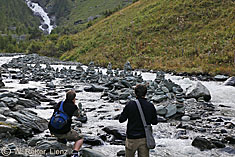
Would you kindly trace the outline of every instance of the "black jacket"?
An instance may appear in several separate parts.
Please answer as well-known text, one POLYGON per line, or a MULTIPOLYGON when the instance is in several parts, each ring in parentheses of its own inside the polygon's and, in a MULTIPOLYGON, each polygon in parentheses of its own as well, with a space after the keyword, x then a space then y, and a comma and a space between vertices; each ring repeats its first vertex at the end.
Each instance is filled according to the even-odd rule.
MULTIPOLYGON (((71 101, 69 101, 65 100, 63 105, 63 109, 64 111, 70 118, 67 123, 63 128, 58 130, 54 128, 50 125, 50 123, 49 121, 48 127, 51 133, 60 134, 65 134, 69 132, 71 130, 72 116, 75 115, 77 116, 78 114, 78 109, 77 105, 76 105, 71 101)), ((61 104, 61 102, 59 102, 55 107, 53 115, 56 111, 58 111, 61 104)))
MULTIPOLYGON (((127 137, 128 139, 132 139, 145 138, 146 137, 143 124, 141 118, 137 105, 135 101, 130 101, 125 107, 119 118, 119 122, 121 123, 126 121, 128 118, 127 129, 127 137)), ((142 98, 138 98, 139 101, 141 105, 145 118, 147 125, 154 124, 152 125, 156 125, 157 123, 157 115, 156 110, 153 104, 147 101, 146 99, 142 98)))

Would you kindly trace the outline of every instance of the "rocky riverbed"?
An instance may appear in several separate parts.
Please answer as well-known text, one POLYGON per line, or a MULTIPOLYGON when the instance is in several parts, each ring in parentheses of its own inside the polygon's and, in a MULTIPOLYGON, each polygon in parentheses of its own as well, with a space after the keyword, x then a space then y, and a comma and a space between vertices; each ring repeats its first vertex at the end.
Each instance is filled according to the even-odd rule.
POLYGON ((50 135, 47 125, 49 119, 53 111, 53 106, 59 101, 64 99, 66 91, 73 89, 77 92, 76 102, 82 111, 83 117, 73 119, 74 123, 73 128, 79 130, 80 128, 85 137, 85 143, 83 147, 84 154, 88 154, 111 157, 123 155, 126 123, 122 124, 118 123, 118 117, 126 103, 131 99, 134 99, 134 94, 133 87, 139 83, 143 83, 148 84, 148 91, 147 98, 154 103, 158 113, 159 124, 153 127, 157 147, 150 152, 151 156, 234 156, 235 154, 235 96, 234 77, 219 75, 215 77, 198 75, 188 77, 184 76, 178 76, 158 71, 152 72, 142 72, 131 68, 131 63, 127 62, 124 66, 123 70, 113 69, 110 63, 107 68, 95 67, 93 61, 87 66, 74 62, 63 62, 49 58, 39 56, 34 54, 28 55, 16 54, 12 55, 6 54, 1 54, 0 59, 1 70, 0 85, 0 128, 1 150, 0 155, 4 155, 27 156, 32 155, 51 156, 60 155, 65 156, 70 154, 74 142, 70 142, 65 145, 56 141, 56 139, 50 135), (202 80, 217 80, 215 81, 200 81, 202 80))

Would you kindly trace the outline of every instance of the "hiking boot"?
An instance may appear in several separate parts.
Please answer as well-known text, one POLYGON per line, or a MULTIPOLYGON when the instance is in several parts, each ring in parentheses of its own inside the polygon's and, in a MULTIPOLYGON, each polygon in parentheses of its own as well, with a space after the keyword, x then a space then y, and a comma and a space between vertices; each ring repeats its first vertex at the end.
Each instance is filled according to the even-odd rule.
POLYGON ((57 139, 58 142, 65 144, 67 144, 67 140, 65 139, 57 139))

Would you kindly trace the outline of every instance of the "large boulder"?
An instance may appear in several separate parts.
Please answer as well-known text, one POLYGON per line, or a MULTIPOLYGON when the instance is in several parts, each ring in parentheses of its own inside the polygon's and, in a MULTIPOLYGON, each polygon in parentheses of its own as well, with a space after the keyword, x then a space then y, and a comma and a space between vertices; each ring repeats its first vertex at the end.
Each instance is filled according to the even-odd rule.
POLYGON ((215 145, 210 141, 203 137, 200 137, 198 136, 193 140, 192 145, 193 146, 194 146, 198 148, 202 151, 208 149, 216 148, 215 147, 215 145))
POLYGON ((235 136, 231 135, 227 135, 229 136, 225 137, 225 140, 229 142, 229 144, 235 144, 235 136))
POLYGON ((84 143, 94 146, 96 146, 103 145, 103 141, 98 137, 93 136, 89 135, 84 135, 84 143))
POLYGON ((166 108, 167 112, 168 113, 164 116, 167 118, 168 118, 176 114, 177 112, 176 104, 168 104, 166 108))
POLYGON ((30 90, 25 90, 25 98, 28 99, 34 100, 36 97, 39 101, 44 102, 50 102, 53 101, 49 98, 48 98, 44 95, 43 95, 36 91, 30 90))
POLYGON ((9 133, 14 136, 21 138, 29 137, 32 136, 32 129, 28 128, 27 128, 23 125, 18 123, 10 122, 4 121, 6 122, 0 122, 0 134, 3 133, 9 133))
POLYGON ((42 27, 44 29, 48 29, 50 27, 46 24, 43 24, 42 27))
POLYGON ((41 104, 36 101, 26 99, 22 98, 18 99, 18 100, 17 104, 21 105, 27 108, 30 108, 35 107, 40 105, 41 104))
POLYGON ((4 97, 0 99, 0 100, 6 104, 9 108, 12 108, 16 106, 18 101, 18 98, 14 97, 4 97))
POLYGON ((199 81, 198 83, 193 85, 188 88, 187 87, 186 93, 186 97, 189 98, 194 98, 199 99, 197 98, 203 97, 205 101, 208 101, 206 102, 210 101, 211 97, 209 90, 201 83, 199 81))
POLYGON ((103 92, 105 88, 100 86, 91 85, 90 87, 86 87, 85 86, 84 91, 89 92, 103 92))
POLYGON ((6 132, 11 133, 12 133, 16 131, 17 129, 17 127, 13 125, 6 122, 0 122, 0 134, 3 133, 8 133, 6 132))
POLYGON ((102 129, 102 130, 109 134, 114 135, 116 139, 125 140, 126 139, 126 135, 125 131, 113 126, 108 126, 102 129))
POLYGON ((161 105, 156 107, 157 115, 165 116, 167 112, 167 110, 165 106, 161 105))
POLYGON ((48 130, 48 122, 47 120, 37 116, 37 115, 34 114, 29 111, 25 110, 22 110, 18 112, 10 112, 7 116, 11 117, 17 120, 18 122, 26 127, 31 129, 35 131, 36 132, 42 132, 46 130, 47 128, 48 130))
POLYGON ((224 85, 229 86, 235 86, 235 76, 234 76, 232 77, 231 77, 224 82, 224 85))

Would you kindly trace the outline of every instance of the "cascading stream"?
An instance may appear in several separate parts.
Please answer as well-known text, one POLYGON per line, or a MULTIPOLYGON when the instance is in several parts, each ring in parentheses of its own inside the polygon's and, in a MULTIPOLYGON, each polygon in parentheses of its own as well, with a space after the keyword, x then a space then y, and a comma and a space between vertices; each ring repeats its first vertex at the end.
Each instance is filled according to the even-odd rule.
POLYGON ((29 0, 25 0, 27 4, 28 7, 33 11, 35 15, 39 15, 42 19, 44 21, 42 21, 40 26, 38 27, 45 32, 48 32, 49 35, 51 32, 56 26, 51 24, 51 21, 48 15, 44 10, 38 3, 34 3, 29 0))

